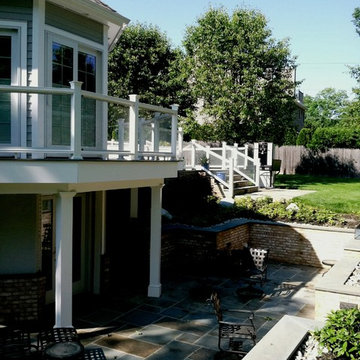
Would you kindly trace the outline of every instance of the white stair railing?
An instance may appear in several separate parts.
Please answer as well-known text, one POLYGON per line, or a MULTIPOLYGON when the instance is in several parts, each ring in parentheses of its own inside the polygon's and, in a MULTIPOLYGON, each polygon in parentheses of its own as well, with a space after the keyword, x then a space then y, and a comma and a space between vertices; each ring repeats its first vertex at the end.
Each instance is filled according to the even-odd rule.
POLYGON ((236 144, 234 146, 230 146, 223 142, 221 147, 216 147, 204 146, 200 144, 194 139, 191 143, 183 148, 183 152, 185 160, 185 169, 204 169, 201 165, 197 165, 197 159, 204 155, 210 160, 209 170, 204 170, 229 189, 233 189, 234 174, 238 174, 250 182, 257 186, 259 185, 260 164, 258 159, 252 158, 248 155, 248 146, 240 147, 236 144), (216 170, 229 171, 229 180, 228 183, 216 175, 216 170))

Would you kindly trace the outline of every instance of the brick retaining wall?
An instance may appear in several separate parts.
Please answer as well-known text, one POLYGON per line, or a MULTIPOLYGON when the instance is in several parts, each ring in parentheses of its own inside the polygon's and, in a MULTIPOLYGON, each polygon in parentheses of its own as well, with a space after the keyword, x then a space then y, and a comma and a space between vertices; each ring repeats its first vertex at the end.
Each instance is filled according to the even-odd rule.
POLYGON ((352 230, 340 229, 306 225, 290 225, 279 223, 273 223, 248 220, 239 225, 226 224, 221 228, 217 227, 204 229, 197 228, 193 230, 189 229, 173 229, 169 231, 164 231, 162 253, 163 260, 162 264, 165 268, 178 258, 182 259, 177 266, 181 266, 181 261, 186 260, 183 264, 199 263, 209 261, 219 250, 230 249, 242 249, 245 242, 252 247, 268 248, 270 252, 270 260, 285 263, 321 267, 323 259, 332 259, 337 260, 341 258, 343 254, 344 242, 353 238, 354 234, 352 230))
POLYGON ((1 275, 0 280, 0 321, 8 322, 17 321, 37 321, 41 318, 45 303, 45 285, 46 281, 45 277, 34 274, 26 274, 24 275, 1 275))

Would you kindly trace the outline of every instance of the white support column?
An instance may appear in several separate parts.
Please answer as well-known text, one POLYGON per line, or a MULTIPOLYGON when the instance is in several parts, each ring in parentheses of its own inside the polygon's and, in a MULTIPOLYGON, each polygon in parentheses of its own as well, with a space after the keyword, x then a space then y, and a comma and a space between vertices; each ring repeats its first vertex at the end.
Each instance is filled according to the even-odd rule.
POLYGON ((105 254, 105 227, 106 205, 106 191, 100 191, 95 193, 95 224, 94 259, 94 275, 93 286, 95 294, 100 294, 101 286, 101 256, 105 254))
POLYGON ((138 188, 131 188, 130 201, 130 217, 134 219, 138 218, 138 188))
POLYGON ((76 160, 82 160, 81 151, 81 94, 81 90, 82 82, 76 81, 71 81, 70 84, 71 88, 74 92, 71 97, 71 122, 70 139, 71 137, 70 146, 71 150, 73 153, 71 159, 76 160))
POLYGON ((135 104, 129 107, 129 143, 131 156, 131 160, 137 160, 138 158, 138 145, 139 129, 138 131, 139 125, 139 95, 130 95, 129 97, 130 101, 134 102, 135 104))
POLYGON ((60 192, 56 198, 56 253, 55 286, 55 328, 62 327, 72 327, 72 264, 73 258, 72 254, 73 244, 73 198, 76 193, 74 192, 60 192))
POLYGON ((150 282, 148 288, 148 297, 160 297, 161 293, 160 271, 161 267, 161 203, 162 185, 151 187, 151 225, 150 248, 150 282))
POLYGON ((178 117, 178 110, 179 106, 180 105, 174 104, 171 106, 172 110, 176 111, 176 115, 172 115, 171 134, 171 147, 172 159, 176 159, 177 141, 177 137, 178 117))

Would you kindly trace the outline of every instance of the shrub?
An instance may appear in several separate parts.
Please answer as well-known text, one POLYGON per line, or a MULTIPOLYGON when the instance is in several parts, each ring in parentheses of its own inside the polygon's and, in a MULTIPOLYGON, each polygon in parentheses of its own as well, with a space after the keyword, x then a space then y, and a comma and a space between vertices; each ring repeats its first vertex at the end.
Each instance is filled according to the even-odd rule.
POLYGON ((317 128, 313 134, 309 147, 316 150, 324 151, 330 148, 360 148, 360 127, 328 127, 326 128, 317 128))
POLYGON ((303 128, 299 133, 296 141, 296 145, 302 145, 308 147, 310 143, 312 138, 313 130, 309 128, 303 128))
POLYGON ((197 172, 180 172, 178 178, 168 179, 165 181, 165 185, 163 189, 163 207, 173 215, 185 215, 191 217, 195 214, 202 214, 203 209, 207 207, 209 203, 209 199, 212 195, 212 188, 209 177, 204 176, 197 172))
POLYGON ((327 320, 323 328, 313 333, 314 337, 319 342, 321 350, 325 349, 337 359, 351 360, 360 359, 360 309, 344 309, 342 310, 333 311, 327 316, 327 320))

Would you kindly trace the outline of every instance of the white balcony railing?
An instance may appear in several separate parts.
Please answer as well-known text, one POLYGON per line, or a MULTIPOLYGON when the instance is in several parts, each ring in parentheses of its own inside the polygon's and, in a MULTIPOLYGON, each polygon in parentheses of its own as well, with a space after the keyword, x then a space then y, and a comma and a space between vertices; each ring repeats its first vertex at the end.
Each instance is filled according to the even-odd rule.
MULTIPOLYGON (((87 157, 100 157, 105 160, 176 160, 179 152, 177 147, 178 131, 178 105, 167 108, 141 103, 138 95, 130 95, 129 100, 81 90, 82 83, 73 81, 70 88, 30 87, 0 85, 0 93, 21 94, 45 96, 61 95, 71 97, 70 120, 70 144, 66 146, 45 146, 35 147, 0 145, 0 153, 14 155, 19 157, 36 158, 56 156, 68 157, 73 160, 81 160, 87 157), (116 143, 107 141, 107 129, 102 128, 102 146, 86 147, 82 145, 82 99, 94 99, 98 105, 105 104, 107 107, 99 107, 107 110, 103 112, 113 118, 107 122, 112 126, 111 130, 116 136, 116 143)), ((47 145, 48 141, 44 139, 43 143, 47 145)))

